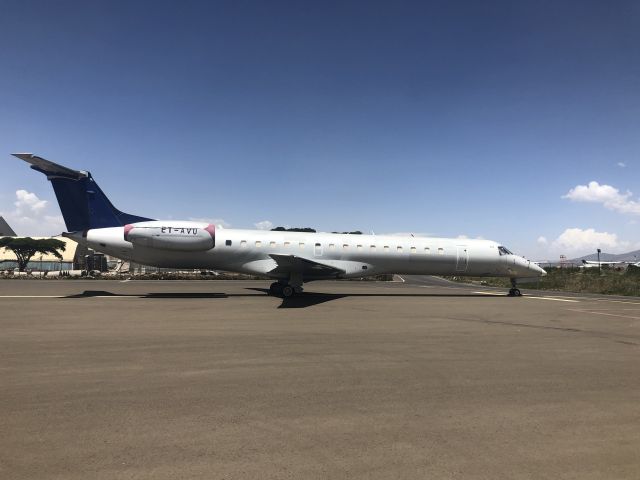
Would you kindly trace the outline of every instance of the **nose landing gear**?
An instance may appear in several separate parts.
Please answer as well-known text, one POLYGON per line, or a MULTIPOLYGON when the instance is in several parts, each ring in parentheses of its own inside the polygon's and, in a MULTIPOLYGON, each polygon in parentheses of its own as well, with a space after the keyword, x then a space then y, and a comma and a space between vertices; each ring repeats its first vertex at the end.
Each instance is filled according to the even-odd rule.
POLYGON ((517 288, 516 278, 511 278, 511 283, 512 287, 509 291, 508 296, 514 296, 518 297, 522 295, 521 291, 517 288))

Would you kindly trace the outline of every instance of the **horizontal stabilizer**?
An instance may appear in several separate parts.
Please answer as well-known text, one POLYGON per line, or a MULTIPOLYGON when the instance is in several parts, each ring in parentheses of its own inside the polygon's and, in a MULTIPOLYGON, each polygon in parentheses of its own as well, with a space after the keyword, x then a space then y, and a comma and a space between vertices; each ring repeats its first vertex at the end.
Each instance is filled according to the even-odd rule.
POLYGON ((12 155, 32 165, 31 168, 48 176, 60 176, 68 178, 79 179, 88 176, 87 172, 74 170, 47 160, 30 153, 14 153, 12 155))

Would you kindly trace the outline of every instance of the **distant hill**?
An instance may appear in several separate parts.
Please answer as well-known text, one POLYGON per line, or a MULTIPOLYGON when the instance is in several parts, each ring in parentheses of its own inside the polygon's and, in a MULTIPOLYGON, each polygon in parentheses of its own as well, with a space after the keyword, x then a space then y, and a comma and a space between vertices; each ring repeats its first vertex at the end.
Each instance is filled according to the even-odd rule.
MULTIPOLYGON (((640 250, 637 250, 629 252, 620 254, 612 254, 604 252, 600 254, 600 261, 615 261, 624 262, 622 261, 635 262, 640 261, 640 250)), ((593 261, 597 261, 598 259, 597 252, 589 255, 569 260, 568 262, 573 263, 582 263, 582 260, 593 261)))

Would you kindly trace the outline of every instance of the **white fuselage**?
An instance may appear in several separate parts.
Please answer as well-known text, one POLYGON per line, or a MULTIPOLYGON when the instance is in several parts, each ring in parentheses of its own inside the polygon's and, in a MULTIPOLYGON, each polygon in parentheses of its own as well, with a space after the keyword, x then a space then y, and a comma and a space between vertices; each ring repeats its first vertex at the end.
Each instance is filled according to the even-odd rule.
MULTIPOLYGON (((282 274, 273 272, 278 265, 270 254, 294 256, 334 267, 343 272, 336 278, 348 278, 384 274, 410 274, 488 276, 504 276, 513 278, 538 277, 546 273, 539 266, 519 256, 501 252, 500 244, 489 240, 373 235, 369 235, 226 229, 216 228, 213 247, 195 251, 190 247, 166 247, 164 243, 134 237, 137 230, 130 233, 125 241, 125 226, 87 230, 83 236, 75 235, 71 237, 95 250, 112 256, 142 264, 166 268, 211 269, 262 275, 277 279, 283 278, 282 274)), ((195 222, 180 222, 173 220, 148 222, 149 228, 158 230, 166 225, 171 225, 173 230, 180 227, 195 228, 202 237, 193 241, 205 242, 207 225, 195 222)), ((306 281, 315 279, 310 277, 306 281)))

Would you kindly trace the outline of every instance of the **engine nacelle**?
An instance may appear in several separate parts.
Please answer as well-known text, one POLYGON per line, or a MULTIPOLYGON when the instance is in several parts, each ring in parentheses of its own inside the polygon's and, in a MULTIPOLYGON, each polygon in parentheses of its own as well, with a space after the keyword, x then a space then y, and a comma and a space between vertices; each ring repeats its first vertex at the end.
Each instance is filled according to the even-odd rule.
POLYGON ((176 221, 150 221, 131 224, 124 226, 124 240, 130 242, 136 246, 176 251, 206 251, 215 247, 215 225, 198 222, 176 221))

